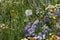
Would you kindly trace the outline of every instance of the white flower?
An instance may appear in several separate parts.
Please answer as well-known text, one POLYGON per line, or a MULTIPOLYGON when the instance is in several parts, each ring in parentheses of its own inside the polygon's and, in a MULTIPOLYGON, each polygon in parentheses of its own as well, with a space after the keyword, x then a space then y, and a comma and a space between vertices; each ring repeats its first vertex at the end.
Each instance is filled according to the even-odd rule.
POLYGON ((52 35, 52 33, 49 33, 49 35, 52 35))
POLYGON ((25 38, 24 38, 24 40, 29 40, 25 38))
POLYGON ((28 16, 32 15, 32 10, 29 9, 25 11, 26 16, 28 16))
POLYGON ((43 39, 42 36, 37 36, 38 39, 42 40, 43 39))
POLYGON ((42 39, 42 37, 39 38, 42 39))
POLYGON ((46 39, 46 35, 44 33, 43 35, 43 39, 46 39))
POLYGON ((58 4, 54 5, 58 8, 60 8, 60 4, 58 4))
POLYGON ((37 37, 33 37, 36 39, 37 39, 37 37))

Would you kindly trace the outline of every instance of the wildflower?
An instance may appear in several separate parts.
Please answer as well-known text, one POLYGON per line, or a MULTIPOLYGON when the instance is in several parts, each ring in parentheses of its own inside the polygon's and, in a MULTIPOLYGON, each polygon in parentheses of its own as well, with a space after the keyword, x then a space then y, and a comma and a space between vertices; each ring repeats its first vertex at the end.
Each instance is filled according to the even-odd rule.
POLYGON ((52 35, 52 33, 49 33, 49 35, 52 35))
POLYGON ((43 34, 43 39, 45 40, 46 38, 46 34, 43 34))
POLYGON ((51 38, 50 36, 49 40, 53 40, 52 36, 51 38))
POLYGON ((38 37, 34 37, 35 39, 36 40, 37 38, 38 37))
POLYGON ((56 18, 56 16, 51 17, 55 20, 56 18))
POLYGON ((57 36, 54 34, 53 33, 52 38, 55 38, 57 36))
POLYGON ((31 28, 26 31, 28 31, 28 35, 29 33, 30 35, 34 33, 35 31, 36 30, 31 28))
POLYGON ((58 40, 60 40, 60 37, 58 37, 58 40))
POLYGON ((25 28, 25 30, 28 30, 30 27, 31 29, 32 23, 28 23, 25 28))
POLYGON ((39 31, 38 36, 42 36, 42 33, 40 32, 39 31))
POLYGON ((30 37, 30 40, 35 40, 35 38, 34 37, 30 37))
POLYGON ((32 10, 28 9, 25 11, 26 16, 28 16, 32 15, 32 10))
POLYGON ((31 28, 35 29, 39 23, 40 21, 38 19, 33 23, 31 28))
POLYGON ((58 8, 60 8, 60 4, 58 4, 54 5, 58 8))
POLYGON ((48 21, 49 17, 47 16, 45 16, 44 19, 44 23, 46 23, 48 21))
POLYGON ((42 32, 46 33, 47 32, 51 32, 52 30, 45 24, 42 28, 42 32))
POLYGON ((24 38, 24 40, 29 40, 26 38, 24 38))
POLYGON ((56 28, 59 29, 60 29, 60 22, 59 20, 56 24, 56 28))
POLYGON ((38 40, 42 40, 42 33, 40 32, 37 34, 37 38, 38 40))
POLYGON ((53 13, 58 16, 60 16, 60 13, 56 11, 53 13))
POLYGON ((55 8, 55 6, 53 5, 51 5, 50 8, 55 8))
POLYGON ((40 36, 37 37, 38 40, 42 40, 43 38, 40 36))

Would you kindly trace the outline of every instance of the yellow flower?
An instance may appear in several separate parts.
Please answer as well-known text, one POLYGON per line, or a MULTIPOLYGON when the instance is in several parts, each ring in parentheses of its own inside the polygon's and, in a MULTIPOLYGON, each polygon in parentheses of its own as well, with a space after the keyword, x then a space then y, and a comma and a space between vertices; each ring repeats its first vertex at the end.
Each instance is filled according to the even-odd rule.
POLYGON ((54 21, 56 18, 56 16, 53 16, 54 21))
POLYGON ((56 35, 52 35, 52 38, 56 37, 56 35))
POLYGON ((51 38, 50 36, 49 40, 53 40, 52 36, 51 38))
POLYGON ((36 40, 32 37, 30 37, 30 40, 36 40))
POLYGON ((51 5, 50 8, 55 8, 55 6, 53 5, 51 5))

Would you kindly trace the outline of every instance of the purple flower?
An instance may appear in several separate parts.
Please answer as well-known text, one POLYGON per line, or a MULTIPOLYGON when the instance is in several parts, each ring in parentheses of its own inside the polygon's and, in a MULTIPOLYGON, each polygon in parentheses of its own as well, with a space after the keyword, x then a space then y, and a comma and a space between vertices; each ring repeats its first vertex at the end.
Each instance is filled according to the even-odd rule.
POLYGON ((42 32, 46 32, 44 33, 48 32, 51 32, 52 31, 47 25, 46 27, 46 23, 42 28, 42 32))
POLYGON ((31 28, 35 29, 39 23, 40 21, 38 19, 33 23, 31 28))
POLYGON ((36 26, 39 22, 38 18, 33 24, 36 24, 36 26))
POLYGON ((58 16, 60 16, 60 13, 55 11, 54 14, 58 16))
POLYGON ((35 30, 31 28, 27 30, 29 35, 30 34, 31 34, 35 32, 35 30))
POLYGON ((46 13, 49 15, 51 15, 51 12, 46 13))
POLYGON ((40 32, 39 31, 38 36, 42 36, 42 33, 40 32))
POLYGON ((49 17, 47 16, 45 16, 44 19, 44 23, 46 23, 48 21, 49 17))
POLYGON ((25 31, 27 31, 30 27, 31 29, 32 23, 28 23, 25 28, 25 31))
POLYGON ((60 29, 60 21, 56 23, 56 28, 60 29))

